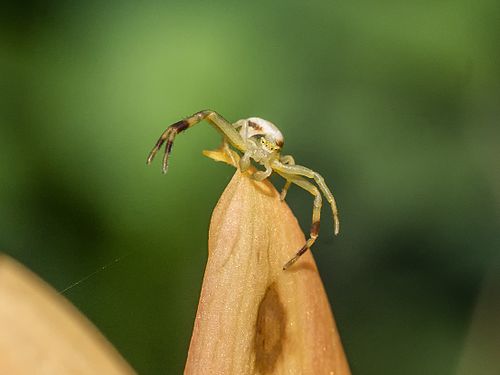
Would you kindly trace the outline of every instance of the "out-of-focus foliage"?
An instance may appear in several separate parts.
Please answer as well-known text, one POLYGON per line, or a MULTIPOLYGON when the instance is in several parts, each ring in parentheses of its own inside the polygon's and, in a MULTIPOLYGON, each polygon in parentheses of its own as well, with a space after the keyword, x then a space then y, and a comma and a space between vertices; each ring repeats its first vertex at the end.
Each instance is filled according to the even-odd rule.
MULTIPOLYGON (((177 139, 167 177, 161 174, 159 162, 147 169, 144 158, 165 126, 203 108, 215 109, 231 120, 257 115, 277 123, 286 137, 285 152, 293 154, 298 162, 320 171, 334 190, 342 214, 341 236, 333 238, 330 219, 325 209, 321 236, 314 250, 354 374, 455 374, 467 345, 468 330, 484 275, 492 270, 499 249, 500 161, 500 4, 495 0, 400 2, 357 1, 152 2, 4 3, 0 12, 0 248, 33 269, 59 290, 110 263, 114 264, 66 292, 67 297, 89 316, 141 374, 181 373, 186 354, 206 257, 207 229, 212 209, 234 170, 201 156, 201 149, 217 147, 220 138, 208 125, 200 125, 177 139)), ((295 187, 286 198, 308 231, 312 198, 295 187)))

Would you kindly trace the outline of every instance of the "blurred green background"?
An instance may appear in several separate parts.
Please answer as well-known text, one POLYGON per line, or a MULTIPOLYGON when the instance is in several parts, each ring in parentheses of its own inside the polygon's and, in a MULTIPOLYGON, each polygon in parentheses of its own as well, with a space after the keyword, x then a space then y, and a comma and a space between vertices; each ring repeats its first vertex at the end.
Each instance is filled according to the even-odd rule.
MULTIPOLYGON (((203 108, 215 109, 231 121, 256 115, 277 123, 286 138, 285 152, 323 174, 335 193, 341 211, 342 234, 334 239, 326 209, 323 230, 314 251, 354 374, 499 374, 481 348, 482 337, 471 331, 478 304, 489 306, 500 301, 499 261, 500 175, 500 6, 497 0, 400 2, 362 1, 146 2, 4 2, 0 11, 0 249, 24 263, 60 291, 109 263, 109 267, 64 293, 90 318, 141 374, 182 373, 207 255, 207 231, 212 209, 235 170, 201 156, 201 150, 217 147, 220 136, 208 125, 200 125, 177 139, 168 176, 161 175, 159 160, 147 169, 144 160, 160 133, 170 124, 203 108), (486 279, 498 288, 483 294, 486 279), (480 337, 471 345, 470 336, 480 337)), ((287 199, 306 232, 309 226, 312 198, 296 187, 287 199)), ((500 350, 499 336, 489 345, 500 350)))

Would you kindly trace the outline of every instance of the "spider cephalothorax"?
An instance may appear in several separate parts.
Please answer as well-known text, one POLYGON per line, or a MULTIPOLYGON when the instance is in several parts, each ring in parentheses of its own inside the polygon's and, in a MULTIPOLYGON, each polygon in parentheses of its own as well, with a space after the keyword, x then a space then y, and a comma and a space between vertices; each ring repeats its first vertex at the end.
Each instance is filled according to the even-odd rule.
POLYGON ((230 152, 228 143, 243 154, 239 160, 240 171, 244 172, 250 168, 252 159, 265 168, 253 173, 252 178, 260 181, 270 176, 274 170, 287 180, 281 194, 281 200, 285 199, 288 188, 293 183, 310 192, 314 197, 312 225, 309 238, 306 243, 282 268, 286 269, 292 265, 298 258, 312 246, 318 236, 320 223, 320 217, 322 202, 322 193, 330 204, 334 220, 334 233, 338 235, 339 229, 338 213, 334 197, 320 174, 308 168, 295 164, 293 157, 289 155, 282 156, 280 152, 284 144, 284 139, 282 134, 274 124, 261 118, 254 117, 237 121, 233 125, 216 112, 209 110, 203 110, 168 127, 158 140, 155 146, 149 155, 147 161, 149 165, 160 147, 165 143, 165 154, 163 160, 163 172, 166 173, 168 166, 168 160, 175 136, 179 133, 200 122, 206 120, 213 125, 223 136, 223 145, 230 152), (317 186, 310 182, 306 178, 313 179, 317 186))

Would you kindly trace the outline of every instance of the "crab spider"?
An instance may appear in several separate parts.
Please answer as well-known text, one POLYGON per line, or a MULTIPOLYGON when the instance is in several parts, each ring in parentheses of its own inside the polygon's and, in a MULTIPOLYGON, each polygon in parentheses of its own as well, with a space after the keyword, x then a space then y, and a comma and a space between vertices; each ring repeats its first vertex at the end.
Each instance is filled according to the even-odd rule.
POLYGON ((150 164, 160 148, 165 142, 165 152, 162 166, 163 172, 167 173, 169 156, 171 152, 174 140, 176 135, 204 120, 208 121, 222 134, 224 147, 228 150, 228 142, 243 154, 239 161, 240 170, 244 172, 250 168, 252 160, 263 166, 264 170, 256 171, 251 177, 256 180, 261 181, 268 177, 275 171, 285 179, 286 183, 279 197, 284 200, 287 192, 292 183, 297 185, 307 191, 314 196, 312 219, 312 224, 309 237, 303 247, 283 266, 284 271, 297 261, 314 243, 318 237, 320 225, 320 216, 322 204, 322 194, 331 206, 334 222, 334 232, 336 236, 339 232, 339 218, 336 203, 333 195, 320 174, 304 166, 296 165, 293 157, 289 155, 282 156, 280 152, 284 142, 283 135, 273 123, 256 117, 240 120, 232 124, 215 111, 203 110, 169 126, 159 138, 147 159, 147 164, 150 164), (314 180, 315 185, 307 179, 314 180))

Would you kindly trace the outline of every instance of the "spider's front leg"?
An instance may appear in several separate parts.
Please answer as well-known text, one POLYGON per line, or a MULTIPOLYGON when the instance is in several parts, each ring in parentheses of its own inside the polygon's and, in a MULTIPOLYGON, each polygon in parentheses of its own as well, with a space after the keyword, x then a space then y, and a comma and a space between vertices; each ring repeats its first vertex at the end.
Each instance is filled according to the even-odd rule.
POLYGON ((195 125, 203 120, 206 120, 214 126, 223 136, 230 143, 235 147, 244 153, 246 149, 245 143, 238 132, 231 123, 230 123, 215 111, 207 110, 203 110, 188 117, 169 126, 159 138, 147 159, 147 164, 150 164, 158 151, 165 142, 165 153, 162 165, 163 172, 166 173, 168 168, 168 161, 172 148, 174 140, 176 135, 195 125))

